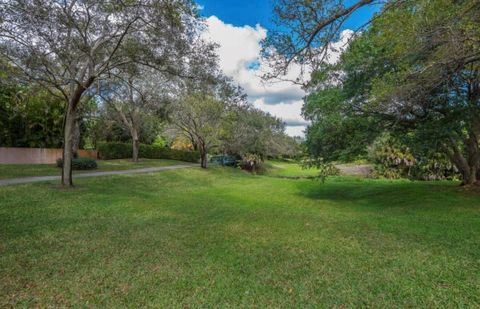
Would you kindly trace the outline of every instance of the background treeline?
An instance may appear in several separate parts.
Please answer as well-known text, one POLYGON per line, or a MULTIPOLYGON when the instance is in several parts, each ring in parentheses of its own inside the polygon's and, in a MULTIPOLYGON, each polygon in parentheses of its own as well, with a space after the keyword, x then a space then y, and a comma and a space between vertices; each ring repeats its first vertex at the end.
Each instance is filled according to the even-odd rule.
MULTIPOLYGON (((285 135, 285 124, 280 120, 250 105, 243 91, 229 79, 217 72, 208 81, 198 80, 183 92, 176 93, 163 89, 163 94, 150 98, 148 105, 143 101, 145 95, 155 84, 144 85, 144 91, 133 96, 118 96, 111 88, 118 89, 120 82, 104 86, 99 92, 83 98, 84 102, 76 113, 74 138, 76 149, 98 149, 100 159, 134 158, 171 159, 195 162, 204 157, 203 167, 207 165, 207 155, 219 154, 232 156, 240 160, 254 156, 260 160, 275 157, 297 158, 302 154, 300 140, 285 135)), ((2 120, 0 126, 0 147, 32 147, 59 148, 63 147, 64 119, 66 106, 63 100, 53 93, 31 84, 21 82, 13 71, 4 69, 0 86, 1 95, 0 106, 2 120)))
POLYGON ((72 163, 80 147, 97 147, 100 142, 131 142, 131 158, 136 163, 141 156, 141 144, 161 144, 166 147, 184 148, 199 152, 203 168, 207 166, 208 155, 215 153, 230 153, 241 157, 252 151, 260 157, 292 154, 289 149, 297 147, 296 142, 285 135, 283 125, 276 119, 249 106, 241 89, 223 75, 218 65, 217 46, 211 42, 204 40, 205 22, 199 13, 198 6, 194 1, 186 0, 157 1, 143 0, 122 2, 106 0, 66 1, 25 1, 13 0, 0 5, 0 85, 2 120, 0 146, 62 147, 62 186, 73 186, 72 163), (256 116, 254 121, 249 120, 249 114, 256 116))
POLYGON ((145 145, 155 145, 155 153, 159 145, 164 147, 198 152, 203 167, 207 167, 208 155, 217 153, 237 155, 241 158, 252 152, 259 157, 287 155, 294 155, 298 148, 297 142, 284 134, 284 126, 279 120, 250 106, 242 90, 220 72, 215 44, 204 39, 205 23, 194 1, 186 0, 157 1, 143 0, 122 2, 106 0, 66 1, 25 1, 13 0, 0 6, 0 86, 2 117, 0 146, 62 147, 62 185, 73 186, 72 161, 81 147, 96 148, 103 142, 129 142, 131 146, 131 158, 136 163, 145 152, 145 145))
MULTIPOLYGON (((63 128, 65 105, 63 101, 56 96, 40 88, 21 84, 15 84, 11 82, 0 84, 0 118, 0 147, 26 147, 61 148, 63 144, 63 128)), ((208 153, 233 155, 240 158, 247 154, 256 154, 263 158, 272 157, 295 157, 299 155, 301 147, 299 141, 286 135, 284 122, 251 106, 242 99, 240 103, 230 104, 218 100, 219 113, 210 122, 206 121, 203 125, 204 130, 214 121, 218 121, 218 132, 205 132, 204 139, 211 138, 213 147, 208 153)), ((143 158, 167 158, 195 162, 200 158, 199 146, 195 135, 200 132, 186 131, 176 125, 176 117, 180 117, 186 111, 178 110, 183 103, 171 101, 164 106, 162 112, 144 113, 138 125, 139 156, 143 158), (194 158, 184 151, 192 151, 194 158)), ((128 127, 122 121, 114 108, 99 97, 92 96, 82 107, 78 114, 79 142, 79 149, 97 149, 101 159, 132 158, 132 137, 128 127)), ((207 113, 211 113, 206 103, 202 103, 202 98, 192 99, 191 103, 207 113)))

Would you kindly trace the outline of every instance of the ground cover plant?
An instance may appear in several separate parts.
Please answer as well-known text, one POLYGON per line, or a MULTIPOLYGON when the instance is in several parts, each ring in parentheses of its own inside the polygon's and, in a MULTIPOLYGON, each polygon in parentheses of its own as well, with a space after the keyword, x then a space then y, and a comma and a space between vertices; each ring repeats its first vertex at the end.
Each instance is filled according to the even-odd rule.
POLYGON ((206 170, 197 168, 144 175, 128 175, 78 180, 74 195, 71 190, 53 189, 50 183, 0 187, 0 306, 76 306, 139 307, 150 306, 176 308, 219 307, 383 308, 388 307, 480 307, 480 195, 460 188, 456 182, 422 182, 378 180, 349 177, 333 177, 325 183, 305 179, 296 180, 254 175, 236 169, 213 168, 206 170))

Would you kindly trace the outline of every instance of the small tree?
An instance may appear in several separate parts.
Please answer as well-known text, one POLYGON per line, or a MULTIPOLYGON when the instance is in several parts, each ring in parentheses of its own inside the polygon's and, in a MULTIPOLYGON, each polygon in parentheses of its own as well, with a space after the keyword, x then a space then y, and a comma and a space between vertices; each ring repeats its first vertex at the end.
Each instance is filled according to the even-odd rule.
POLYGON ((207 168, 207 156, 210 151, 217 146, 226 109, 224 103, 207 94, 196 93, 188 96, 178 102, 173 106, 172 117, 174 123, 181 132, 195 144, 200 152, 201 158, 201 168, 207 168))
POLYGON ((286 142, 288 138, 284 132, 285 126, 283 122, 267 113, 248 105, 241 105, 230 109, 228 114, 229 120, 226 124, 224 130, 226 131, 222 135, 222 141, 221 145, 224 152, 232 154, 236 154, 242 156, 249 153, 258 155, 262 158, 283 155, 287 147, 286 142))
POLYGON ((150 118, 157 118, 159 121, 164 118, 167 104, 171 101, 172 91, 174 87, 173 83, 168 81, 165 77, 157 72, 145 69, 142 73, 132 72, 110 84, 101 96, 120 123, 130 134, 132 141, 132 162, 138 162, 139 156, 140 135, 142 124, 150 118))

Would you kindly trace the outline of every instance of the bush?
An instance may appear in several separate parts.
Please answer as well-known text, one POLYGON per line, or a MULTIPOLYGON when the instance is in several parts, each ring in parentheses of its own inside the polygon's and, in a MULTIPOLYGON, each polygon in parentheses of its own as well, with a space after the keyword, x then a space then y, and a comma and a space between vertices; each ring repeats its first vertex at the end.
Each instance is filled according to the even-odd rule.
POLYGON ((460 175, 457 168, 451 162, 444 154, 440 153, 431 152, 418 158, 416 163, 410 171, 410 178, 418 180, 456 180, 460 179, 460 175))
MULTIPOLYGON (((90 170, 95 169, 97 168, 97 164, 95 160, 91 158, 74 158, 72 161, 72 166, 73 170, 90 170)), ((63 165, 63 159, 59 157, 56 162, 57 167, 62 167, 63 165)))
POLYGON ((459 179, 458 171, 445 154, 431 149, 427 151, 415 148, 416 152, 412 151, 404 144, 390 135, 384 134, 377 139, 369 149, 370 160, 375 164, 374 171, 372 176, 392 179, 401 178, 409 178, 413 180, 428 180, 459 179))
POLYGON ((241 169, 248 171, 252 173, 261 173, 265 172, 265 168, 263 164, 263 162, 260 156, 255 154, 245 154, 242 159, 240 166, 241 169))
POLYGON ((303 169, 307 169, 314 168, 318 170, 318 175, 314 178, 320 180, 323 184, 327 179, 328 177, 332 176, 336 176, 340 175, 340 171, 333 163, 329 162, 325 162, 323 158, 306 157, 301 160, 301 165, 303 169))
POLYGON ((132 158, 132 145, 130 144, 118 142, 107 142, 105 143, 98 143, 98 149, 99 158, 103 160, 132 158))
POLYGON ((167 159, 183 161, 190 162, 194 162, 194 163, 198 162, 200 156, 199 152, 194 151, 190 151, 178 150, 168 148, 154 145, 140 145, 139 153, 140 157, 152 159, 167 159))
MULTIPOLYGON (((141 144, 139 150, 139 155, 141 158, 152 159, 167 159, 198 163, 198 161, 200 156, 198 152, 194 151, 185 151, 172 149, 156 145, 147 145, 141 144)), ((132 144, 114 142, 112 143, 99 143, 98 149, 99 157, 104 160, 115 159, 126 159, 132 157, 132 144)))
POLYGON ((392 179, 405 178, 409 176, 411 169, 416 162, 416 160, 410 150, 389 134, 384 134, 375 140, 373 144, 368 149, 370 160, 375 164, 374 169, 373 176, 376 177, 392 179))

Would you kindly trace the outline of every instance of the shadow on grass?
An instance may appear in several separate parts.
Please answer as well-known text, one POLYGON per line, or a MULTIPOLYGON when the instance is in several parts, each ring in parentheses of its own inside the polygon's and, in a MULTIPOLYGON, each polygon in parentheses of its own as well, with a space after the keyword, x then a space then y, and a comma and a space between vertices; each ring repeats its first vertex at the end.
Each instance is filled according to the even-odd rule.
POLYGON ((454 182, 429 182, 407 181, 402 180, 398 181, 377 180, 365 179, 352 179, 344 180, 340 178, 329 180, 323 184, 319 182, 313 182, 309 183, 301 182, 296 185, 298 195, 312 200, 337 202, 339 205, 343 204, 347 205, 351 204, 380 209, 399 207, 414 208, 419 208, 433 206, 438 208, 453 207, 457 206, 462 207, 466 205, 473 206, 476 199, 480 204, 480 196, 466 192, 460 188, 458 183, 454 182))
POLYGON ((84 190, 69 192, 48 189, 48 184, 2 189, 0 196, 4 202, 0 210, 4 258, 0 260, 0 269, 5 270, 3 290, 18 305, 82 306, 84 302, 105 307, 146 306, 154 304, 159 307, 198 307, 214 304, 226 307, 312 307, 319 303, 329 307, 389 307, 393 305, 409 307, 454 307, 455 301, 474 302, 478 300, 474 293, 478 280, 476 265, 478 249, 474 245, 480 231, 471 219, 475 214, 471 210, 462 216, 455 217, 440 209, 441 218, 408 210, 426 209, 425 200, 432 208, 435 203, 447 202, 448 210, 460 207, 449 203, 454 200, 466 203, 471 197, 457 193, 449 184, 336 180, 324 184, 314 181, 295 181, 251 176, 220 169, 209 171, 190 169, 165 173, 92 179, 78 181, 84 190), (448 283, 451 290, 438 288, 448 283))

